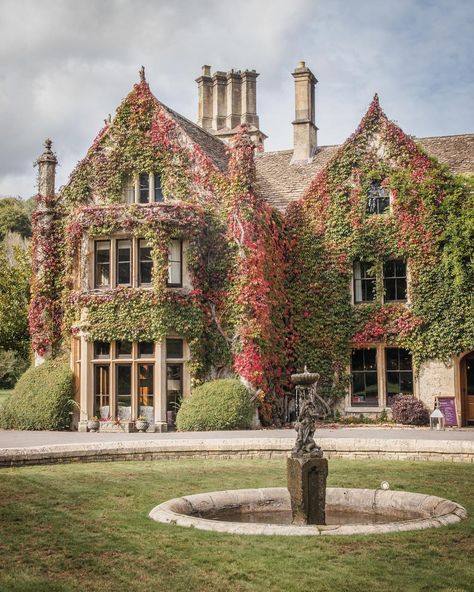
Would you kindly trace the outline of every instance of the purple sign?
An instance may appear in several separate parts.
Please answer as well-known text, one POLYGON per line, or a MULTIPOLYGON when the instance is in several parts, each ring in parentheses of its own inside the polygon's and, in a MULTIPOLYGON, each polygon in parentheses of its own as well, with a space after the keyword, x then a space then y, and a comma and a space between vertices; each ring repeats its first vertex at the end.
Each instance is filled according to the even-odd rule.
POLYGON ((458 425, 457 418, 455 398, 453 397, 437 397, 438 406, 445 418, 445 425, 449 427, 458 425))

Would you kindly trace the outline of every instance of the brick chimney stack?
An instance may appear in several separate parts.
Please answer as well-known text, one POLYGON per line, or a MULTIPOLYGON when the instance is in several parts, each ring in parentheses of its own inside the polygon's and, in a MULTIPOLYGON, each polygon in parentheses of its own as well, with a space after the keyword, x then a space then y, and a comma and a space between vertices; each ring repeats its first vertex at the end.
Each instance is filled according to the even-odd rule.
POLYGON ((259 75, 255 70, 250 71, 246 69, 242 74, 242 87, 241 91, 242 95, 242 106, 241 111, 242 115, 241 122, 259 128, 259 118, 256 109, 256 80, 259 75))
POLYGON ((315 87, 317 80, 311 71, 306 65, 304 61, 300 61, 292 75, 295 80, 295 120, 293 121, 294 141, 294 150, 291 162, 309 161, 313 156, 317 146, 317 128, 315 124, 315 87))

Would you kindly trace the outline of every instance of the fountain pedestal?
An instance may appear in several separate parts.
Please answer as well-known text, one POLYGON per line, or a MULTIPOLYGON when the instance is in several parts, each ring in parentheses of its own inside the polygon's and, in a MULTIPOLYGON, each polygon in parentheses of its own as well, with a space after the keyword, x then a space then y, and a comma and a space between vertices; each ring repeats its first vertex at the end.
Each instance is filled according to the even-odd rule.
POLYGON ((293 524, 298 525, 314 524, 325 525, 326 482, 328 473, 328 460, 319 456, 292 456, 287 459, 287 476, 288 490, 290 495, 293 520, 293 524))

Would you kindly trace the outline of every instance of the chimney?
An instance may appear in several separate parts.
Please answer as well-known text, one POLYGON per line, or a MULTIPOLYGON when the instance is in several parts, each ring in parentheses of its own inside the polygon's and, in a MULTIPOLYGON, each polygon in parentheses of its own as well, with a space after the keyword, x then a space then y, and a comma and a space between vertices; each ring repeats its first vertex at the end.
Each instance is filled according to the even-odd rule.
POLYGON ((213 80, 211 76, 211 66, 205 64, 202 68, 202 75, 196 79, 198 86, 198 125, 205 129, 209 129, 212 127, 213 105, 213 80))
POLYGON ((256 109, 256 80, 259 75, 255 70, 250 71, 246 70, 241 74, 242 80, 241 95, 242 99, 241 114, 241 123, 250 125, 259 128, 259 120, 256 109))
POLYGON ((317 128, 315 124, 315 85, 317 81, 310 69, 306 65, 304 61, 301 61, 292 74, 295 80, 295 120, 293 121, 294 141, 294 150, 291 162, 307 161, 312 158, 317 146, 317 128))
POLYGON ((225 128, 227 111, 226 106, 226 93, 227 77, 225 72, 218 71, 214 73, 212 78, 213 84, 213 110, 212 129, 215 131, 225 128))
POLYGON ((231 130, 241 125, 242 94, 241 93, 242 79, 240 71, 231 70, 227 75, 227 108, 226 127, 231 130))

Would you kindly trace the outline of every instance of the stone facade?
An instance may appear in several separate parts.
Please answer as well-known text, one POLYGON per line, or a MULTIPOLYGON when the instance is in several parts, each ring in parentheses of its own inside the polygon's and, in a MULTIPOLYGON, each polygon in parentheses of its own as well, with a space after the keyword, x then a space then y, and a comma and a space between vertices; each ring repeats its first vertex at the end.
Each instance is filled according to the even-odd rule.
MULTIPOLYGON (((257 72, 252 70, 211 73, 211 67, 206 65, 197 79, 198 95, 198 121, 194 124, 152 98, 161 114, 176 130, 176 154, 183 147, 192 148, 198 156, 192 164, 192 190, 202 200, 205 195, 212 201, 215 197, 210 194, 207 165, 215 173, 230 178, 228 149, 245 125, 247 134, 258 148, 252 160, 256 170, 250 188, 281 220, 289 204, 302 197, 316 177, 338 154, 339 146, 319 146, 317 140, 315 93, 316 78, 304 62, 300 62, 293 73, 295 92, 294 147, 290 150, 266 153, 262 148, 266 137, 260 129, 257 108, 257 72)), ((133 422, 139 415, 148 414, 150 431, 165 430, 170 423, 169 393, 173 382, 180 397, 190 395, 192 377, 188 368, 192 358, 189 344, 178 333, 170 331, 160 339, 155 340, 148 353, 143 354, 139 340, 135 340, 124 355, 119 340, 109 341, 109 350, 91 342, 86 328, 88 310, 84 305, 80 328, 72 326, 72 366, 76 375, 77 401, 81 410, 76 424, 80 430, 87 430, 87 419, 99 412, 117 417, 120 407, 127 408, 119 430, 133 429, 133 422), (130 392, 119 393, 119 382, 128 379, 130 392), (148 405, 137 395, 147 389, 148 405), (106 403, 97 403, 107 390, 106 403), (110 399, 113 389, 118 389, 114 400, 110 399), (179 348, 179 356, 171 350, 179 348)), ((127 284, 132 289, 141 287, 141 264, 151 254, 142 254, 141 239, 120 230, 98 238, 85 233, 81 238, 80 255, 74 259, 73 280, 75 290, 101 297, 102 287, 97 283, 98 267, 107 275, 109 284, 118 287, 120 270, 129 265, 127 284)), ((456 400, 459 425, 467 422, 463 397, 463 363, 461 355, 448 364, 433 359, 414 371, 413 393, 431 409, 437 396, 453 396, 456 400)), ((84 213, 84 207, 74 210, 74 205, 63 205, 68 186, 56 197, 54 185, 56 159, 47 140, 45 151, 39 159, 39 191, 37 215, 47 226, 54 216, 57 201, 63 209, 69 208, 69 224, 74 225, 84 213)), ((474 173, 474 134, 420 139, 419 143, 428 153, 449 166, 452 172, 474 173)), ((186 205, 174 197, 156 196, 159 179, 152 170, 142 174, 136 171, 128 180, 123 196, 126 204, 136 206, 136 211, 143 207, 179 210, 186 205), (142 192, 148 196, 146 204, 141 201, 142 192), (152 194, 160 204, 152 203, 152 194)), ((386 375, 388 371, 387 343, 377 343, 375 348, 380 372, 378 378, 379 403, 366 407, 356 404, 350 394, 340 408, 345 413, 381 414, 389 403, 386 375)), ((188 295, 195 289, 187 265, 189 241, 181 240, 179 254, 169 258, 169 265, 180 263, 179 294, 188 295)), ((45 254, 39 246, 35 254, 37 279, 46 269, 45 254)), ((38 364, 52 353, 49 346, 35 352, 38 364)), ((92 199, 84 205, 100 208, 105 205, 92 191, 92 199)), ((231 368, 212 368, 211 377, 228 374, 231 368)), ((106 137, 115 122, 109 120, 101 133, 106 137)), ((379 158, 384 158, 384 146, 373 144, 379 158)), ((100 134, 91 150, 97 150, 101 140, 100 134)), ((106 149, 100 156, 106 161, 108 154, 106 149)), ((110 420, 104 428, 115 429, 110 420)), ((140 84, 146 84, 143 70, 140 84)), ((221 334, 223 329, 216 323, 221 334)))

